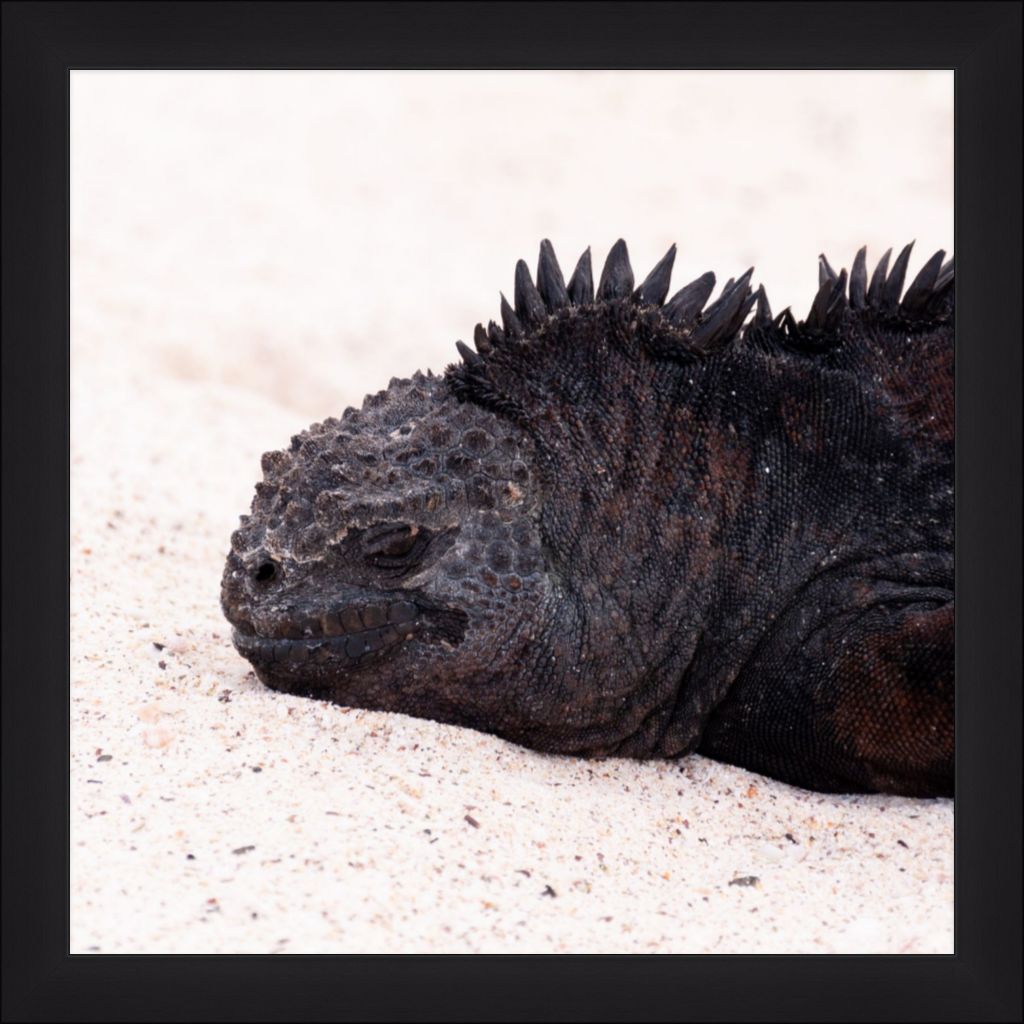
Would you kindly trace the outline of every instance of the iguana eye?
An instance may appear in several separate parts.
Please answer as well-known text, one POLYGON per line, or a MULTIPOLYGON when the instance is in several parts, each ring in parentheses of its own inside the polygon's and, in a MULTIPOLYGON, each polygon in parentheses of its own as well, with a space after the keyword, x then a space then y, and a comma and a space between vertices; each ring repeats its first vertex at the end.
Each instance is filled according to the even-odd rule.
POLYGON ((429 535, 429 531, 422 530, 418 527, 405 524, 388 524, 369 530, 364 540, 364 549, 370 563, 380 567, 393 567, 406 561, 423 550, 429 535))

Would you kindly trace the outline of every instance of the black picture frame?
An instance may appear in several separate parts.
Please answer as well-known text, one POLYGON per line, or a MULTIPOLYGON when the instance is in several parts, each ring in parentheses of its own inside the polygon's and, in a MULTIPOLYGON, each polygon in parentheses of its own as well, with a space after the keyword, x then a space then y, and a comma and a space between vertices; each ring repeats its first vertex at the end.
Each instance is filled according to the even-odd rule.
POLYGON ((1021 1020, 1021 5, 1014 3, 204 3, 12 3, 3 4, 3 302, 3 1020, 603 1020, 1021 1020), (956 71, 957 449, 956 480, 957 647, 956 952, 951 956, 288 956, 69 956, 68 934, 69 224, 69 70, 73 68, 213 68, 952 68, 956 71))

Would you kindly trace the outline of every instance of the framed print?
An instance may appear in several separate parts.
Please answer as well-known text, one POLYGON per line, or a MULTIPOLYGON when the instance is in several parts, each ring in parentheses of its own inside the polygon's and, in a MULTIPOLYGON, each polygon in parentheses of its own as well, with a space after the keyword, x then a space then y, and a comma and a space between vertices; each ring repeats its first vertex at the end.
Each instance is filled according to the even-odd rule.
POLYGON ((302 1019, 338 1016, 337 985, 349 985, 346 1019, 675 1019, 688 1016, 1008 1019, 1019 1005, 1020 944, 1005 909, 1019 890, 1019 560, 1019 460, 1019 286, 1019 127, 1019 61, 1005 47, 1019 10, 1003 5, 944 5, 924 30, 909 6, 719 5, 208 5, 188 14, 173 5, 6 7, 5 248, 5 419, 5 473, 5 677, 36 682, 4 691, 8 808, 23 824, 5 829, 7 902, 11 1018, 278 1015, 273 985, 302 978, 302 1019), (888 19, 882 45, 870 50, 864 16, 876 9, 888 19), (247 11, 249 50, 230 34, 247 11), (225 1002, 200 1003, 205 977, 225 1002))

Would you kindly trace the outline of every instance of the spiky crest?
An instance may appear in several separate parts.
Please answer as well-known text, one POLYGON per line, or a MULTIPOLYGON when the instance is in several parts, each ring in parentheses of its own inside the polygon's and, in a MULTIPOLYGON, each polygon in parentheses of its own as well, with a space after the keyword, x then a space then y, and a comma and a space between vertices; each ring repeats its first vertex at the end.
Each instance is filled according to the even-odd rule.
POLYGON ((502 329, 491 321, 486 329, 479 323, 474 330, 475 351, 461 341, 456 344, 463 362, 448 367, 446 379, 456 395, 516 416, 523 412, 489 375, 489 361, 496 349, 544 344, 545 330, 553 320, 583 315, 589 309, 627 303, 657 314, 658 342, 647 346, 652 356, 692 361, 748 339, 763 348, 775 348, 810 354, 830 351, 842 344, 844 319, 853 316, 909 326, 948 321, 953 305, 954 266, 941 249, 926 262, 904 293, 903 286, 913 242, 904 247, 889 271, 890 249, 882 256, 868 282, 865 246, 857 252, 850 271, 835 271, 824 254, 819 255, 819 288, 805 320, 797 321, 788 308, 774 320, 763 285, 751 291, 752 267, 737 280, 729 280, 714 303, 706 305, 715 286, 715 274, 706 272, 667 299, 676 249, 674 243, 637 288, 625 240, 619 239, 610 250, 595 291, 589 248, 581 255, 567 286, 550 240, 540 242, 536 286, 523 259, 516 264, 514 279, 514 309, 501 294, 502 329), (747 315, 756 304, 755 316, 747 323, 747 315))

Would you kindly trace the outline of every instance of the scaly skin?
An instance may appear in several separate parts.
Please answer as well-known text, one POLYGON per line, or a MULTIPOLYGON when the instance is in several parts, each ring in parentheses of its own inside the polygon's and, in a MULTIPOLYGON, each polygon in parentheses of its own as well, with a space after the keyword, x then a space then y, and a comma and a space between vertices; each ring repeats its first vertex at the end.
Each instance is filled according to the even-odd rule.
POLYGON ((948 795, 953 789, 952 524, 952 268, 937 253, 900 300, 909 246, 889 274, 886 256, 868 287, 862 249, 847 280, 821 261, 821 288, 806 322, 771 316, 763 290, 751 295, 748 272, 703 313, 714 279, 708 274, 665 303, 674 248, 636 290, 624 243, 613 247, 595 296, 586 252, 567 287, 545 241, 535 287, 524 264, 517 266, 515 311, 503 301, 504 328, 476 329, 477 353, 459 343, 464 362, 440 377, 416 374, 294 438, 290 450, 266 454, 251 513, 233 535, 221 598, 238 647, 268 687, 344 704, 400 712, 488 731, 542 751, 591 756, 676 757, 695 750, 816 790, 948 795))

